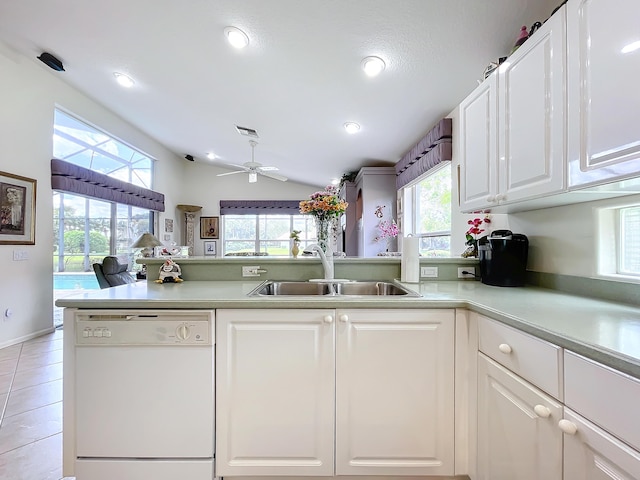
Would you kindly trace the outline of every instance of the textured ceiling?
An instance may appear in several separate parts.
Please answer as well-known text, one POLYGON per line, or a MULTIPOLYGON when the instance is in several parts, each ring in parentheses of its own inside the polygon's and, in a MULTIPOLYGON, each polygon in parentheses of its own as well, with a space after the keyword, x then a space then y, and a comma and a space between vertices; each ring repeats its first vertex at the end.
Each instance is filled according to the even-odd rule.
POLYGON ((259 135, 254 160, 277 168, 292 181, 320 186, 362 166, 394 164, 441 118, 449 113, 476 85, 488 63, 509 52, 522 26, 547 19, 559 0, 87 0, 1 0, 0 5, 0 40, 44 67, 35 57, 46 50, 63 61, 66 71, 56 74, 180 155, 191 154, 196 160, 222 166, 247 162, 252 158, 247 138, 236 133, 235 125, 256 129, 259 135), (235 50, 224 41, 223 30, 229 24, 240 28, 250 36, 250 45, 243 50, 235 50), (376 79, 365 76, 360 66, 363 57, 376 54, 387 62, 386 70, 376 79), (114 71, 126 72, 137 81, 128 91, 114 83, 114 71), (363 128, 357 135, 347 135, 342 126, 347 121, 359 122, 363 128), (218 158, 210 162, 205 153, 214 152, 218 158))

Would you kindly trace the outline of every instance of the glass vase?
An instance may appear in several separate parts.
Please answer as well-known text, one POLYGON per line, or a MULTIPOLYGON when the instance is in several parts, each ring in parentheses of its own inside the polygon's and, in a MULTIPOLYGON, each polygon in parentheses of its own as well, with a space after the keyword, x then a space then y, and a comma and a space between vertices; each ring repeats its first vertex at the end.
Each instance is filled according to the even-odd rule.
POLYGON ((331 238, 330 234, 331 232, 331 220, 325 217, 316 217, 316 230, 317 244, 320 246, 325 254, 330 244, 331 238))

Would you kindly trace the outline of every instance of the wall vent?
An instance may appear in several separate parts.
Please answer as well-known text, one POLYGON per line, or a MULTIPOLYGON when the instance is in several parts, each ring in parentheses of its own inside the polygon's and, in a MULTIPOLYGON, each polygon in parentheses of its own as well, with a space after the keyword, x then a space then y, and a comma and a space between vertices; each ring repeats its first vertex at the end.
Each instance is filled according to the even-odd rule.
POLYGON ((255 138, 259 138, 259 137, 256 130, 249 128, 238 126, 236 124, 236 130, 242 135, 255 138))

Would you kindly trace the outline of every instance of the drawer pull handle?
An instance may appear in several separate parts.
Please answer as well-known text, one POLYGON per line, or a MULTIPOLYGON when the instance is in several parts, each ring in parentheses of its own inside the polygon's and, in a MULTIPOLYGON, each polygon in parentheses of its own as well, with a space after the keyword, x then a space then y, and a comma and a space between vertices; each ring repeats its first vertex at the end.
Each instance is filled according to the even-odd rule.
POLYGON ((333 316, 331 315, 326 315, 323 320, 324 320, 325 323, 329 324, 333 322, 333 316))
POLYGON ((538 404, 534 406, 534 411, 539 417, 543 418, 547 418, 550 416, 551 412, 549 408, 543 405, 538 404))
POLYGON ((349 318, 347 314, 341 314, 339 317, 339 319, 340 321, 345 323, 348 322, 349 318))
POLYGON ((498 347, 500 351, 501 352, 505 354, 509 354, 512 352, 512 348, 507 344, 503 344, 505 343, 501 344, 498 347))
POLYGON ((570 435, 574 435, 577 431, 577 427, 574 423, 570 421, 565 419, 561 419, 558 424, 559 428, 566 434, 570 435))

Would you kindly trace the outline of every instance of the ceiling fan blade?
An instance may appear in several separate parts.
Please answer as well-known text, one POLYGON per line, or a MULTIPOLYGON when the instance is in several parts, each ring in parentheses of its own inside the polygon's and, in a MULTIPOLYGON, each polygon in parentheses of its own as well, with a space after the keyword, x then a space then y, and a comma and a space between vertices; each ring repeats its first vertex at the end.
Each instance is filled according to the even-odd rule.
POLYGON ((215 175, 219 177, 223 176, 226 176, 241 173, 245 173, 244 169, 239 171, 233 171, 219 174, 215 175))
POLYGON ((265 171, 275 171, 279 170, 279 168, 274 166, 262 166, 258 167, 258 170, 265 171))
POLYGON ((277 174, 263 171, 260 171, 259 173, 264 176, 284 182, 288 180, 288 178, 282 175, 277 174))

